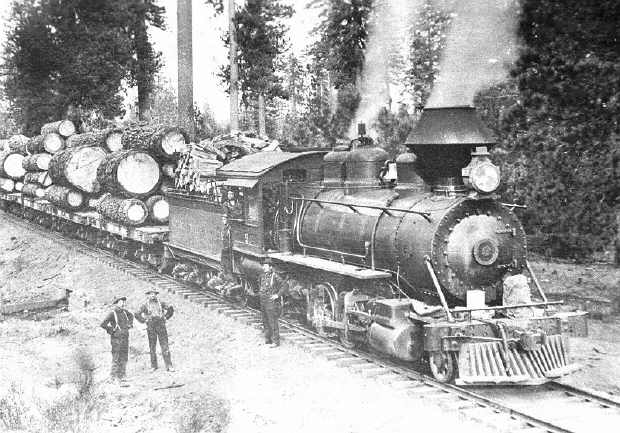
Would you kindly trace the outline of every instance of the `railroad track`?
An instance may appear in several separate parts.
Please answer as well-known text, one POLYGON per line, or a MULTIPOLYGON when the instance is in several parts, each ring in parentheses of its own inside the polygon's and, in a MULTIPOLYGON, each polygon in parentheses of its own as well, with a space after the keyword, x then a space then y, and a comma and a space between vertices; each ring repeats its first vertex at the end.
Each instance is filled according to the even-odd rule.
MULTIPOLYGON (((557 382, 535 387, 462 388, 438 382, 431 377, 393 361, 359 350, 345 348, 338 342, 318 334, 291 320, 281 319, 281 334, 284 341, 366 377, 378 380, 402 391, 411 397, 420 398, 499 431, 532 433, 545 432, 592 432, 615 431, 620 423, 620 400, 594 391, 577 388, 557 382)), ((154 286, 253 327, 260 329, 261 323, 260 312, 250 306, 241 306, 217 294, 176 279, 168 275, 162 275, 140 263, 121 258, 108 251, 97 248, 83 241, 45 230, 40 226, 3 212, 12 223, 69 246, 105 265, 118 270, 128 275, 148 282, 154 286)))

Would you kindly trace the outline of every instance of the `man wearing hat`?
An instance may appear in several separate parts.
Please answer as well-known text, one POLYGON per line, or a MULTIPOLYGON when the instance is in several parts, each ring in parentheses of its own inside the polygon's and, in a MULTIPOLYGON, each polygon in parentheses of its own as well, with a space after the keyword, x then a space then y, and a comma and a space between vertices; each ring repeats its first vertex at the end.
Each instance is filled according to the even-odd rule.
POLYGON ((272 347, 278 347, 280 344, 280 340, 278 319, 280 312, 279 298, 284 294, 285 286, 282 279, 273 269, 271 259, 267 258, 263 265, 263 271, 260 277, 259 284, 259 296, 266 344, 268 344, 272 347))
POLYGON ((116 296, 113 301, 114 308, 105 318, 100 326, 110 335, 111 341, 112 362, 111 373, 111 378, 117 380, 123 380, 126 374, 126 366, 128 359, 128 352, 129 330, 133 325, 133 314, 125 309, 126 296, 116 296))
POLYGON ((172 366, 170 353, 168 345, 168 336, 165 322, 172 317, 174 310, 172 306, 160 301, 157 296, 158 292, 154 290, 146 291, 147 299, 136 314, 136 319, 142 323, 146 323, 150 353, 151 367, 153 372, 158 368, 156 346, 158 339, 160 344, 163 359, 167 370, 174 371, 172 366))

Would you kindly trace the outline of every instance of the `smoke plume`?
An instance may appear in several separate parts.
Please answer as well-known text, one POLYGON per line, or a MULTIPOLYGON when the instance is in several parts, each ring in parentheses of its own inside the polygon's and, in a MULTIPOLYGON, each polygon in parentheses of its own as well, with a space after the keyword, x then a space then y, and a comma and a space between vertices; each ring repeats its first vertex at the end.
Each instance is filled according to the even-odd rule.
POLYGON ((376 116, 381 108, 389 106, 390 100, 389 87, 399 66, 393 64, 400 59, 407 59, 407 33, 410 22, 415 19, 415 15, 422 0, 387 0, 385 1, 375 1, 377 5, 372 13, 372 18, 370 22, 360 89, 361 93, 361 100, 354 120, 349 130, 349 136, 353 137, 357 135, 357 124, 361 122, 370 123, 376 116))
POLYGON ((516 31, 518 4, 517 0, 470 0, 454 2, 455 12, 447 40, 447 45, 441 60, 438 77, 435 82, 431 95, 426 105, 428 107, 472 105, 476 92, 504 79, 510 66, 517 54, 516 31))

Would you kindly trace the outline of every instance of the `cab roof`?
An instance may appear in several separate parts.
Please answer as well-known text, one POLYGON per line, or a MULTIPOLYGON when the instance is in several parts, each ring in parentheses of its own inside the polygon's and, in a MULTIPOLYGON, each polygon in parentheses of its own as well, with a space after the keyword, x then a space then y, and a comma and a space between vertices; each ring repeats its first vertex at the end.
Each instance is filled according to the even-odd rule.
POLYGON ((219 168, 217 174, 223 177, 231 176, 252 177, 259 177, 276 167, 284 163, 314 155, 324 154, 324 151, 296 152, 277 152, 265 151, 247 155, 219 168))

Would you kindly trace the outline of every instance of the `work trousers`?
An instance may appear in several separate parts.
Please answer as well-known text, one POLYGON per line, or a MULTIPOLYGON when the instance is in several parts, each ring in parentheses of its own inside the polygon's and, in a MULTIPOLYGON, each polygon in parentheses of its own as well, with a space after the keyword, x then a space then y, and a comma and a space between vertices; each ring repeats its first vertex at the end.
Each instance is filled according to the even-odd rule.
POLYGON ((280 306, 278 302, 270 299, 269 296, 261 295, 260 297, 260 301, 262 316, 264 334, 266 343, 280 344, 279 326, 278 319, 280 312, 280 306))
POLYGON ((156 349, 157 341, 159 340, 162 355, 166 368, 168 368, 172 366, 170 353, 168 343, 168 335, 164 319, 155 318, 147 323, 147 333, 149 345, 151 365, 152 368, 157 368, 158 366, 156 349))
POLYGON ((111 348, 112 356, 111 377, 124 378, 126 374, 126 366, 128 359, 128 345, 129 335, 128 330, 118 329, 111 334, 111 348))

